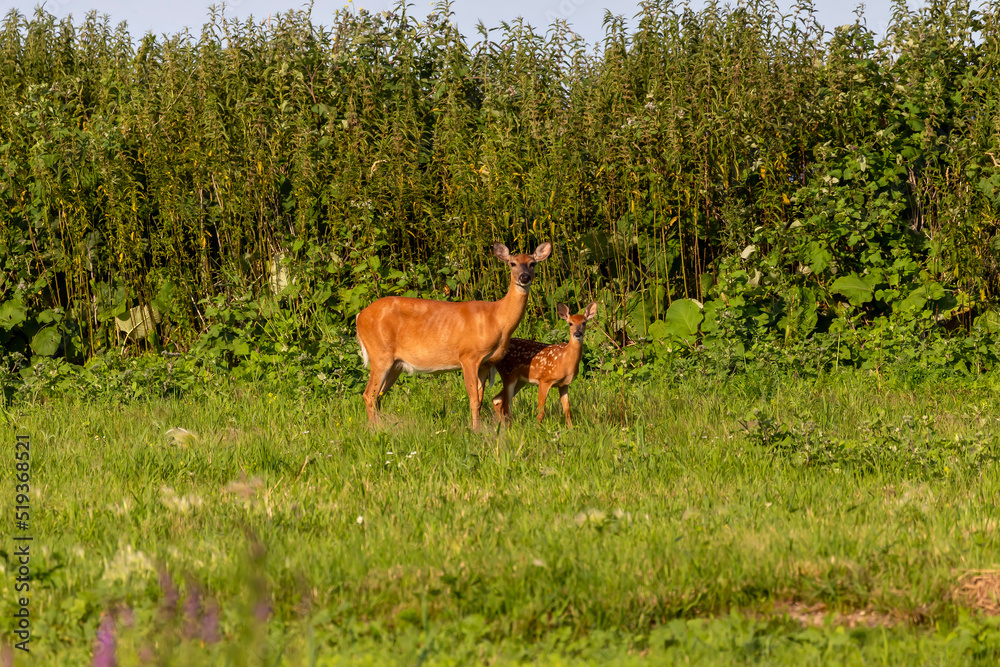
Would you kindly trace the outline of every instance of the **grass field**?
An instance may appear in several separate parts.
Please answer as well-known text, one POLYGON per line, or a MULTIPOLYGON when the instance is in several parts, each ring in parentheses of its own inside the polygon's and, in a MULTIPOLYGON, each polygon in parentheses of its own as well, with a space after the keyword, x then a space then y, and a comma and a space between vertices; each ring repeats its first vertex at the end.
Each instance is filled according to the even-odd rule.
MULTIPOLYGON (((716 664, 996 664, 1000 654, 997 593, 1000 589, 999 375, 917 386, 861 373, 842 372, 819 379, 735 377, 723 382, 694 378, 641 385, 606 377, 582 377, 571 389, 576 429, 566 430, 555 399, 541 428, 532 419, 535 392, 525 390, 514 406, 517 424, 504 431, 469 432, 466 400, 457 375, 403 379, 385 401, 387 426, 373 433, 365 424, 361 398, 322 399, 265 387, 222 383, 212 398, 97 405, 64 400, 11 408, 4 426, 3 505, 15 504, 13 443, 18 432, 31 436, 31 664, 99 664, 113 646, 118 665, 433 664, 629 664, 641 662, 716 664)), ((16 640, 11 512, 4 511, 0 630, 8 646, 16 640)))

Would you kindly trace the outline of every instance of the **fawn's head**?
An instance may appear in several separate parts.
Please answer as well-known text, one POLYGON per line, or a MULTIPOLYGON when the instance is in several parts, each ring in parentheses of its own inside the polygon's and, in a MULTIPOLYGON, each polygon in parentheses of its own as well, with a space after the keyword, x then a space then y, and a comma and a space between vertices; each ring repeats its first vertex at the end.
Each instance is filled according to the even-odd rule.
POLYGON ((586 328, 587 322, 594 319, 597 313, 597 302, 591 302, 582 314, 571 315, 567 305, 560 303, 557 306, 557 313, 560 318, 565 320, 569 323, 571 339, 582 343, 586 328))
POLYGON ((537 263, 546 259, 551 253, 551 243, 545 242, 538 246, 532 254, 511 255, 507 247, 501 243, 494 243, 494 254, 501 260, 509 264, 511 268, 511 280, 521 291, 528 292, 535 275, 535 267, 537 263))

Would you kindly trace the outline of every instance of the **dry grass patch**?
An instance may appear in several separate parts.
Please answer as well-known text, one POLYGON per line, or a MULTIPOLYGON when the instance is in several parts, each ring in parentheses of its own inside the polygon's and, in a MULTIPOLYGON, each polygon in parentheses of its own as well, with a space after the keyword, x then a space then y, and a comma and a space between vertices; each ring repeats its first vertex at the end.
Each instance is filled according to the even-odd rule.
POLYGON ((953 599, 957 602, 972 609, 979 610, 989 615, 1000 616, 1000 570, 980 570, 967 572, 960 577, 958 585, 953 592, 953 599))

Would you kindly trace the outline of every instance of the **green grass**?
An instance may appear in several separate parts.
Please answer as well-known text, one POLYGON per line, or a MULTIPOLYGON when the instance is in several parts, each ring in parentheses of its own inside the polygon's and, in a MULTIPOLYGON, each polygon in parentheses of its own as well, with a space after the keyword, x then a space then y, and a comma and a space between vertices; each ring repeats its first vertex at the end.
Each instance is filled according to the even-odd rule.
MULTIPOLYGON (((917 386, 845 371, 816 381, 740 376, 721 383, 694 378, 641 386, 613 378, 586 377, 571 388, 576 428, 568 432, 555 402, 541 428, 533 424, 534 391, 525 391, 514 405, 516 424, 506 431, 469 432, 467 406, 457 375, 404 379, 385 400, 386 427, 373 433, 366 425, 360 396, 342 402, 246 385, 223 385, 209 401, 165 400, 114 406, 57 401, 19 407, 1 429, 4 443, 25 432, 32 441, 32 651, 37 664, 88 664, 102 614, 115 618, 119 665, 155 656, 164 664, 340 664, 515 662, 570 664, 649 661, 786 664, 955 664, 1000 658, 1000 628, 965 587, 973 573, 998 568, 998 376, 917 386), (205 639, 214 607, 221 641, 205 639), (166 602, 170 587, 178 588, 175 609, 166 602)), ((0 633, 11 643, 14 570, 3 560, 0 633)), ((5 446, 1 498, 13 506, 13 447, 5 446)), ((976 591, 990 599, 989 578, 976 591)))

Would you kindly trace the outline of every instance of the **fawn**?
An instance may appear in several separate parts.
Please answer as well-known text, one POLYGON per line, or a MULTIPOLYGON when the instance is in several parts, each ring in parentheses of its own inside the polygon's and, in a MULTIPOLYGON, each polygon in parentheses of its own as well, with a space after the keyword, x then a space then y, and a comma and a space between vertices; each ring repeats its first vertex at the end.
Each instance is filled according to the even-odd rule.
POLYGON ((591 302, 582 314, 571 315, 568 307, 561 303, 557 305, 557 312, 560 318, 566 320, 570 326, 570 338, 568 342, 550 345, 540 342, 521 339, 512 339, 505 357, 493 365, 501 377, 504 387, 493 400, 494 409, 500 419, 509 422, 511 418, 511 404, 514 397, 528 382, 539 386, 538 412, 538 423, 542 422, 547 394, 552 386, 557 385, 568 428, 572 428, 568 391, 569 385, 577 374, 583 349, 583 339, 587 323, 595 318, 597 311, 597 302, 591 302))
POLYGON ((450 302, 404 297, 385 297, 377 300, 361 311, 356 318, 357 335, 364 364, 370 367, 369 379, 363 395, 370 422, 377 423, 381 399, 403 371, 410 373, 431 373, 462 369, 472 415, 472 428, 477 429, 485 384, 492 362, 504 357, 514 331, 522 319, 537 264, 550 256, 552 245, 545 241, 531 254, 511 255, 507 247, 500 243, 494 244, 494 255, 511 266, 510 287, 503 298, 495 302, 450 302))

